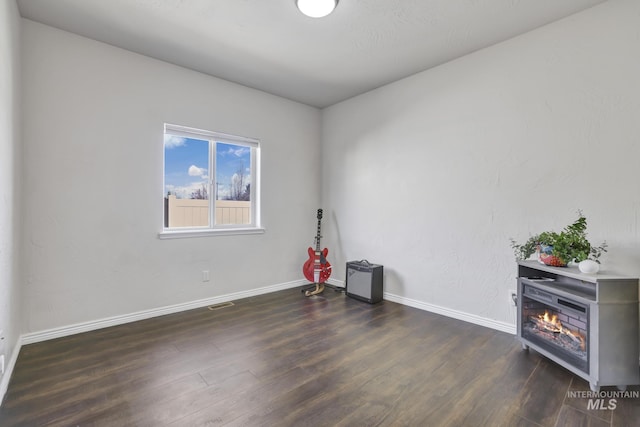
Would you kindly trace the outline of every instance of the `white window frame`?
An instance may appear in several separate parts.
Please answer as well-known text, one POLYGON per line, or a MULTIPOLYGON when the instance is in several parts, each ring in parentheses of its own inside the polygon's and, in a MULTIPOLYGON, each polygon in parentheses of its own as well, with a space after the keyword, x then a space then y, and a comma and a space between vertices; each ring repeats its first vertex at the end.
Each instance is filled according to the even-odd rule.
MULTIPOLYGON (((164 213, 162 217, 162 230, 158 235, 160 239, 164 239, 226 235, 261 234, 266 230, 261 226, 260 205, 260 141, 257 139, 198 129, 184 126, 165 123, 163 136, 167 134, 175 136, 208 141, 210 145, 209 156, 209 165, 211 169, 209 173, 209 226, 201 227, 188 227, 172 228, 164 227, 164 213), (251 194, 250 203, 251 220, 249 224, 215 224, 215 210, 216 201, 215 196, 216 158, 216 142, 246 146, 251 149, 251 194)), ((162 201, 164 198, 165 183, 164 144, 163 146, 162 191, 162 201)), ((164 204, 160 211, 164 212, 164 204)))

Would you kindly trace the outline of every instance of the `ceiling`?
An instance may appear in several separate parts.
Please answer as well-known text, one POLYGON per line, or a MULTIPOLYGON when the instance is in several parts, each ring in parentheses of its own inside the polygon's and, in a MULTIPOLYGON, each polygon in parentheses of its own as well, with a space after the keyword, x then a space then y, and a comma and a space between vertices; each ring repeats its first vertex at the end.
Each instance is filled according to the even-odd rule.
POLYGON ((510 38, 593 6, 607 0, 340 0, 337 9, 328 17, 317 19, 304 16, 296 9, 294 0, 16 0, 23 17, 148 56, 313 106, 322 108, 510 38))

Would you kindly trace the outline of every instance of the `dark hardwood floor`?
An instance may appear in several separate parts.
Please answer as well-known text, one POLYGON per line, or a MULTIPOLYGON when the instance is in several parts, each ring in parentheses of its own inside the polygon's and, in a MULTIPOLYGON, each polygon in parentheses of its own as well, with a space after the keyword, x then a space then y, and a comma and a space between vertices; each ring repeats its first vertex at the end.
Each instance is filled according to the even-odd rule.
POLYGON ((373 305, 356 301, 328 288, 321 295, 305 298, 297 288, 236 301, 233 306, 211 310, 203 308, 30 345, 23 346, 0 412, 0 426, 402 426, 640 426, 640 399, 617 399, 615 409, 588 409, 588 399, 571 397, 567 391, 589 391, 588 383, 533 352, 524 351, 511 335, 386 301, 373 305))

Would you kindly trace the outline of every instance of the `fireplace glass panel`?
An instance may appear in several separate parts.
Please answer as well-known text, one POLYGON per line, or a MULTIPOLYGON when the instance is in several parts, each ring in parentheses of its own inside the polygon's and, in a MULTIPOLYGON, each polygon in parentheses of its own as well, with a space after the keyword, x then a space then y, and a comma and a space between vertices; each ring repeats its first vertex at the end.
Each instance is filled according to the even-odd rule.
POLYGON ((529 297, 525 291, 522 300, 522 314, 521 325, 522 337, 538 345, 584 372, 589 374, 588 307, 576 302, 554 297, 552 302, 542 302, 529 297))

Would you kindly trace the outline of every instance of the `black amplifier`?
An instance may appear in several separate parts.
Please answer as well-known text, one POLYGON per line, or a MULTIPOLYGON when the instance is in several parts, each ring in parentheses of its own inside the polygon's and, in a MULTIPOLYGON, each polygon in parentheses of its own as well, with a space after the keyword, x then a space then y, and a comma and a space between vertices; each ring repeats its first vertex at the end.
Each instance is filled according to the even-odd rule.
POLYGON ((346 262, 346 279, 345 286, 347 296, 373 304, 380 302, 383 298, 383 266, 369 263, 366 259, 359 261, 346 262))

